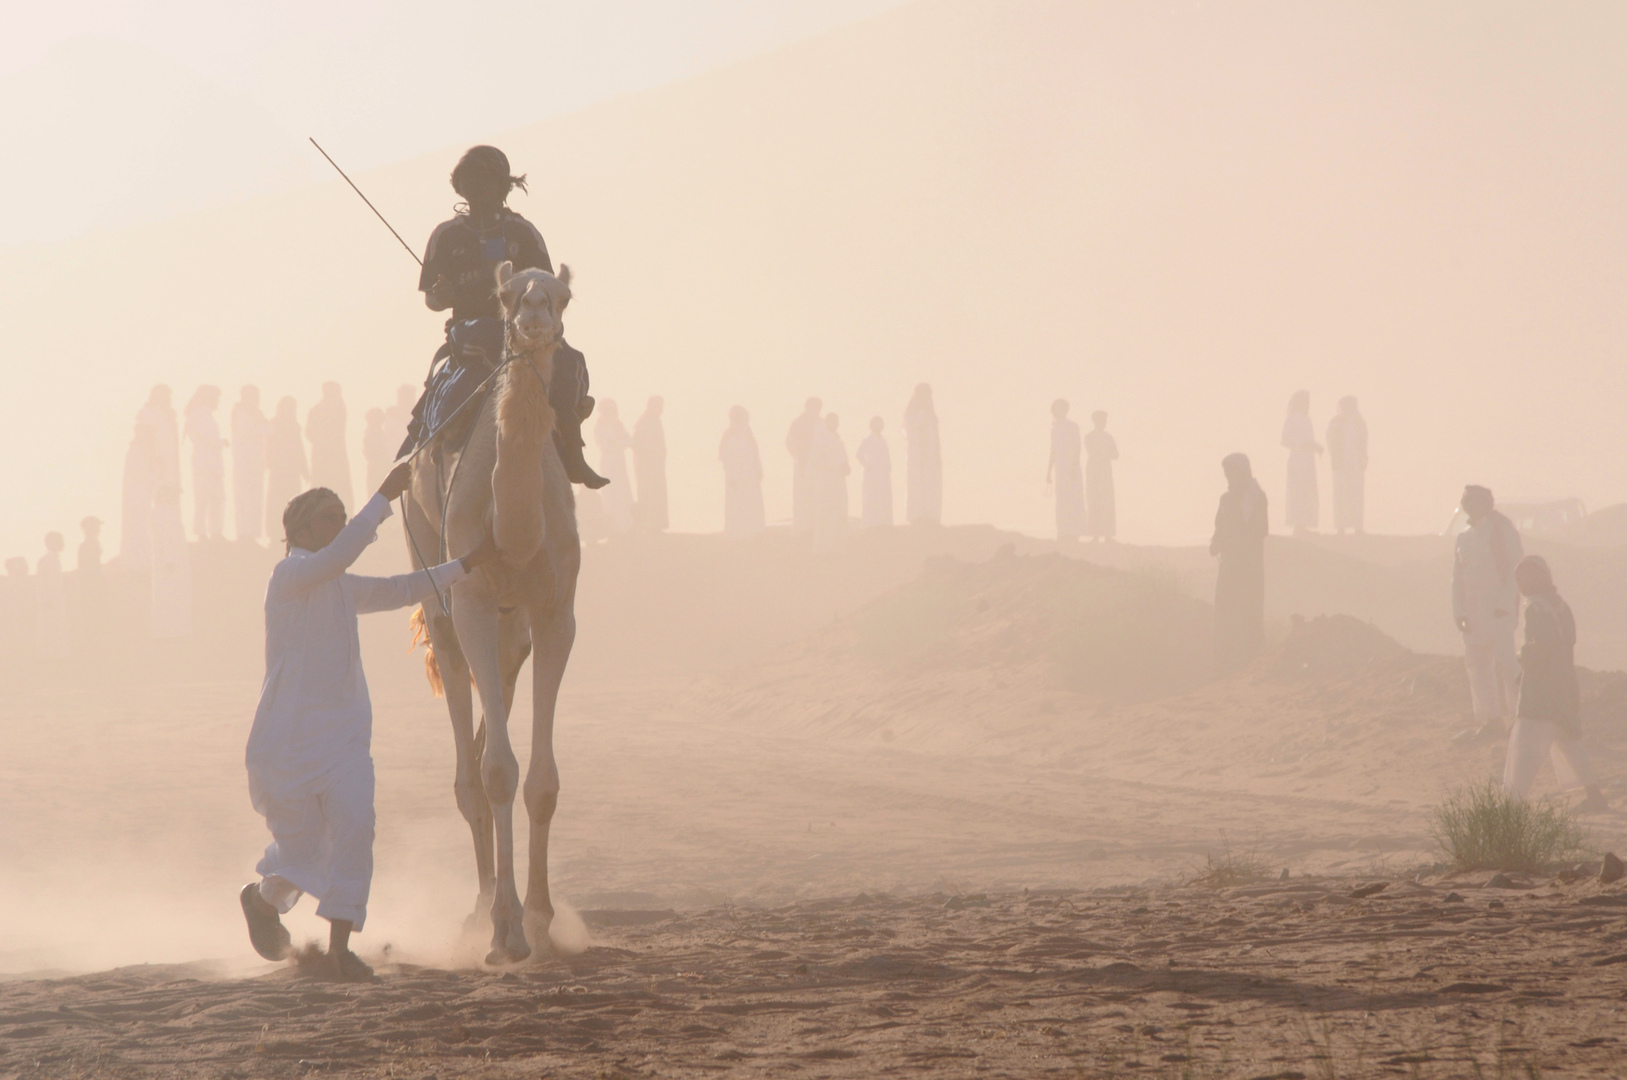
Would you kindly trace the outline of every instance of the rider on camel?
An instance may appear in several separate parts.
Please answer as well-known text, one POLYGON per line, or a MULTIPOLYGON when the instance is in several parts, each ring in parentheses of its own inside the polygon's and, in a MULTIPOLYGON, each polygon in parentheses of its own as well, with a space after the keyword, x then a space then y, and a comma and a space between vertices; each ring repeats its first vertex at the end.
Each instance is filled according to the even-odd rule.
MULTIPOLYGON (((501 149, 482 145, 468 149, 451 173, 451 184, 467 205, 432 232, 425 253, 419 286, 431 311, 451 311, 446 327, 448 340, 437 354, 425 395, 416 408, 404 455, 452 410, 501 361, 502 325, 494 278, 496 266, 508 260, 516 271, 535 268, 554 272, 548 251, 539 230, 505 203, 511 189, 526 190, 526 177, 510 175, 510 163, 501 149)), ((549 399, 555 411, 555 444, 570 481, 596 489, 610 482, 591 470, 584 459, 580 424, 592 412, 594 400, 588 393, 588 375, 583 354, 562 342, 555 356, 549 399)))

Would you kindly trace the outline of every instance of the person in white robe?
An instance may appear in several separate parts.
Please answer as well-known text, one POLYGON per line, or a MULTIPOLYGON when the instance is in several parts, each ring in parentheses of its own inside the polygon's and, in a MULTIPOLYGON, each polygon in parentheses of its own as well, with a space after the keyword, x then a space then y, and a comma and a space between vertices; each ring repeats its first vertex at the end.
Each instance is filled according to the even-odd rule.
POLYGON ((1319 500, 1317 470, 1317 457, 1324 449, 1314 438, 1314 429, 1309 414, 1309 392, 1301 390, 1292 396, 1282 432, 1281 444, 1289 450, 1287 473, 1286 524, 1297 536, 1315 532, 1319 526, 1319 500))
POLYGON ((785 444, 793 462, 792 483, 792 512, 791 523, 794 532, 805 534, 815 531, 819 513, 817 483, 813 462, 813 449, 820 436, 822 403, 820 398, 811 397, 806 400, 804 410, 790 425, 785 444))
POLYGON ((1069 402, 1058 398, 1051 407, 1053 420, 1046 478, 1048 484, 1054 484, 1056 531, 1059 540, 1076 541, 1084 534, 1088 526, 1082 466, 1082 442, 1078 424, 1068 418, 1069 402))
POLYGON ((386 414, 383 409, 373 408, 366 411, 362 439, 362 450, 368 490, 376 490, 393 466, 395 451, 400 444, 399 440, 392 442, 386 429, 386 414))
POLYGON ((204 385, 197 389, 185 409, 184 434, 192 449, 192 463, 194 514, 194 535, 200 540, 224 539, 225 473, 224 451, 229 443, 221 436, 215 415, 221 396, 219 387, 204 385))
POLYGON ((347 442, 347 413, 339 384, 330 381, 323 384, 321 399, 308 411, 306 423, 306 438, 310 445, 310 472, 312 485, 331 489, 346 503, 351 502, 352 474, 347 442))
POLYGON ((159 465, 159 484, 172 484, 179 488, 181 483, 179 430, 170 387, 160 384, 153 387, 147 402, 137 414, 136 423, 138 427, 149 427, 153 433, 154 449, 159 465))
POLYGON ((234 513, 234 535, 237 540, 257 542, 264 534, 267 460, 267 440, 269 423, 262 411, 258 387, 247 385, 241 388, 239 401, 234 405, 231 415, 231 434, 233 477, 232 494, 234 513))
POLYGON ((931 387, 923 382, 917 386, 904 412, 904 427, 907 446, 906 521, 910 524, 942 524, 942 467, 938 420, 935 412, 931 387))
POLYGON ((646 409, 635 424, 631 437, 631 445, 636 475, 637 499, 634 509, 634 521, 643 532, 664 532, 669 527, 669 513, 666 462, 667 452, 663 423, 664 401, 660 395, 648 398, 646 409))
POLYGON ((239 898, 256 952, 273 961, 287 955, 291 939, 279 920, 305 892, 318 898, 317 914, 331 923, 328 959, 331 974, 344 979, 366 979, 372 972, 349 948, 350 934, 364 929, 373 865, 374 769, 370 751, 372 713, 359 644, 358 614, 406 607, 447 589, 497 552, 489 537, 461 560, 393 577, 368 577, 347 573, 391 513, 391 502, 410 485, 410 465, 396 467, 368 503, 347 523, 343 504, 331 490, 317 488, 296 497, 283 512, 288 555, 274 569, 265 596, 266 672, 245 754, 250 800, 273 836, 257 867, 259 879, 243 887, 239 898))
POLYGON ((1116 498, 1113 469, 1119 454, 1115 439, 1106 429, 1108 413, 1098 410, 1092 414, 1093 428, 1083 439, 1086 453, 1085 478, 1085 496, 1089 526, 1089 535, 1099 542, 1113 541, 1116 534, 1116 498))
POLYGON ((597 402, 594 435, 599 454, 598 473, 610 482, 599 492, 609 535, 626 535, 633 527, 634 494, 627 465, 627 456, 632 447, 631 436, 620 419, 618 406, 614 400, 607 399, 597 402))
POLYGON ((758 445, 750 426, 748 412, 743 406, 731 407, 729 425, 721 439, 718 456, 723 469, 725 486, 724 521, 724 535, 731 538, 744 539, 760 534, 766 526, 762 483, 764 474, 758 445))
POLYGON ((124 462, 118 560, 122 569, 144 571, 152 567, 151 526, 155 497, 164 471, 157 446, 155 431, 150 425, 138 424, 127 448, 124 462))
POLYGON ((192 631, 193 600, 189 550, 182 515, 180 489, 174 485, 164 484, 159 487, 155 496, 151 520, 151 565, 150 622, 152 636, 160 640, 188 637, 192 631))
POLYGON ((48 661, 66 660, 70 651, 70 620, 67 584, 60 560, 66 543, 61 533, 52 531, 44 537, 46 553, 38 560, 36 570, 36 645, 38 657, 48 661))
POLYGON ((870 421, 870 433, 860 444, 854 455, 863 469, 861 513, 861 524, 863 528, 891 527, 894 523, 894 506, 890 447, 883 433, 884 421, 879 415, 870 421))
POLYGON ((1544 758, 1550 758, 1562 788, 1581 788, 1587 793, 1580 810, 1599 813, 1609 807, 1581 739, 1580 690, 1574 662, 1576 623, 1569 605, 1560 597, 1547 562, 1539 556, 1526 556, 1514 567, 1518 592, 1525 598, 1525 640, 1518 657, 1522 672, 1516 720, 1510 734, 1502 786, 1516 798, 1528 797, 1544 758))
POLYGON ((1367 426, 1359 411, 1357 399, 1351 395, 1340 399, 1338 412, 1329 423, 1326 438, 1332 476, 1333 527, 1337 534, 1348 530, 1360 535, 1364 530, 1365 472, 1368 465, 1368 441, 1367 426))
POLYGON ((266 511, 263 519, 269 529, 274 528, 288 502, 303 490, 310 475, 296 401, 289 395, 279 401, 266 435, 267 480, 266 489, 266 511))
POLYGON ((1473 736, 1476 740, 1502 736, 1507 721, 1515 716, 1520 674, 1515 642, 1519 611, 1519 593, 1514 571, 1524 554, 1522 540, 1512 520, 1496 510, 1492 491, 1479 485, 1468 485, 1464 491, 1460 505, 1470 524, 1455 539, 1452 585, 1452 614, 1463 640, 1475 722, 1480 726, 1473 736))
POLYGON ((815 536, 822 544, 829 545, 838 542, 847 532, 849 511, 848 484, 851 468, 848 452, 839 432, 839 419, 836 413, 829 413, 816 431, 810 453, 810 471, 816 515, 815 522, 815 536))

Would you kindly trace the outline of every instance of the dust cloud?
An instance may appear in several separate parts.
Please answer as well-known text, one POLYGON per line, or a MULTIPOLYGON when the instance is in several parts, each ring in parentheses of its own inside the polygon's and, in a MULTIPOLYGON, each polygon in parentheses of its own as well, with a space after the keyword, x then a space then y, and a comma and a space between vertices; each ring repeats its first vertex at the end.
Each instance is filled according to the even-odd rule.
MULTIPOLYGON (((1588 806, 1586 844, 1537 876, 1454 870, 1431 831, 1431 812, 1452 791, 1502 775, 1506 741, 1474 714, 1450 587, 1465 483, 1487 484, 1573 609, 1583 740, 1604 794, 1627 804, 1627 496, 1620 465, 1627 10, 1612 7, 911 2, 762 56, 538 122, 480 135, 354 178, 415 249, 451 210, 450 167, 476 137, 531 176, 513 201, 572 270, 569 337, 588 356, 598 410, 582 425, 604 492, 575 488, 583 560, 554 746, 562 777, 550 856, 553 948, 513 971, 488 967, 471 836, 454 800, 454 738, 404 611, 361 618, 361 650, 374 710, 376 860, 366 928, 354 944, 382 980, 326 996, 290 967, 254 958, 235 899, 269 838, 249 801, 243 751, 265 674, 265 586, 281 555, 280 502, 322 481, 356 509, 387 470, 444 316, 425 309, 416 267, 341 181, 266 153, 265 177, 209 199, 140 212, 107 201, 92 229, 0 247, 9 390, 0 409, 0 1074, 127 1054, 132 1076, 164 1060, 372 1069, 387 1053, 448 1074, 570 1061, 863 1063, 960 1070, 1038 1060, 1285 1063, 1276 1076, 1310 1068, 1286 1028, 1331 1016, 1319 1056, 1390 1038, 1403 1064, 1417 1030, 1484 1020, 1469 1001, 1529 1010, 1544 1069, 1606 1060, 1619 1016, 1569 1009, 1562 995, 1603 994, 1619 955, 1583 965, 1589 934, 1627 935, 1606 851, 1627 848, 1627 814, 1588 806), (1228 654, 1211 538, 1222 466, 1245 453, 1268 504, 1262 640, 1228 654), (180 442, 131 441, 142 401, 205 401, 180 442), (52 1019, 87 1002, 112 1023, 169 1025, 109 1051, 98 1031, 52 1019), (240 460, 244 434, 273 424, 265 458, 240 460)), ((354 567, 388 575, 410 566, 398 518, 354 567)), ((513 707, 522 771, 532 748, 529 666, 513 707)), ((308 898, 285 917, 297 946, 328 933, 308 898)), ((222 147, 223 161, 252 161, 259 114, 222 147)), ((1571 805, 1545 764, 1535 793, 1571 805)), ((526 815, 517 813, 515 858, 526 874, 526 815)), ((1259 506, 1234 486, 1233 520, 1259 506)))

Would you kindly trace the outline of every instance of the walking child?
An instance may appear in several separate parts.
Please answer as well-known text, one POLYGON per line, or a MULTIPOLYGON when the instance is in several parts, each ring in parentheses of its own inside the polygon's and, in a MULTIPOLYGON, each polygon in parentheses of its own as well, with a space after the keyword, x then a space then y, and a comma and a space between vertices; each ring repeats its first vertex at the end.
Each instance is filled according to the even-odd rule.
POLYGON ((391 577, 368 577, 347 573, 391 511, 390 503, 410 486, 411 464, 402 463, 389 474, 378 491, 348 524, 343 502, 328 488, 310 489, 289 502, 283 516, 288 556, 273 570, 265 601, 267 671, 246 752, 251 801, 273 835, 257 868, 260 878, 239 893, 253 946, 267 960, 286 958, 292 939, 279 920, 305 892, 319 898, 317 914, 332 923, 327 961, 332 976, 347 980, 367 979, 372 970, 349 949, 350 934, 363 930, 373 865, 374 773, 370 750, 372 712, 360 656, 357 615, 406 607, 445 590, 498 553, 490 536, 465 557, 433 568, 391 577))

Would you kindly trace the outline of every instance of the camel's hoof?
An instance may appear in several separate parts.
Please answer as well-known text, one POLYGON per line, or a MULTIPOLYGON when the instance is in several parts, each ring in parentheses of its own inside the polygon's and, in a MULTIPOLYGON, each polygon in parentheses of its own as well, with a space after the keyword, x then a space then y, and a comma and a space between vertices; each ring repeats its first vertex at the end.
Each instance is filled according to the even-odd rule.
POLYGON ((485 963, 491 966, 503 966, 520 963, 529 958, 532 951, 529 944, 522 942, 493 948, 486 956, 485 963))

